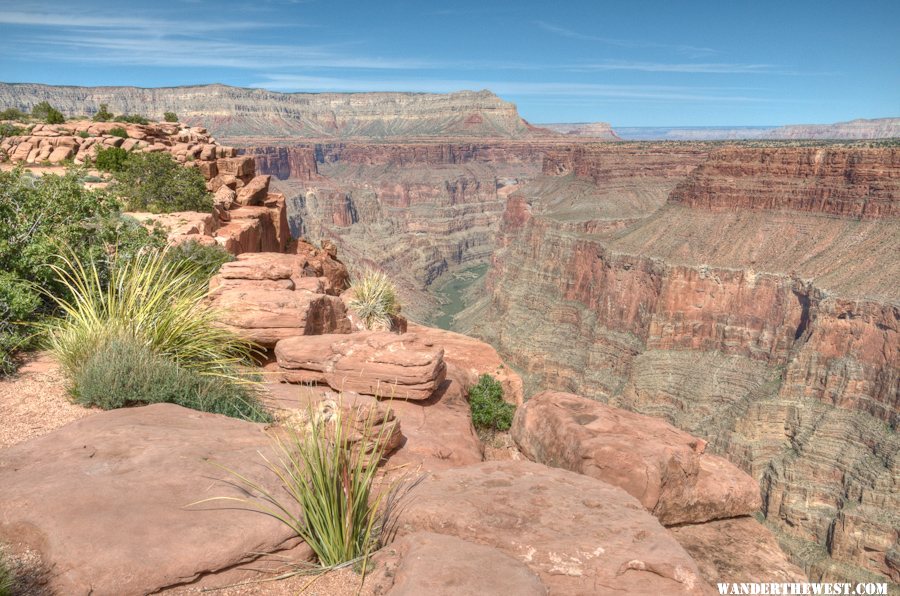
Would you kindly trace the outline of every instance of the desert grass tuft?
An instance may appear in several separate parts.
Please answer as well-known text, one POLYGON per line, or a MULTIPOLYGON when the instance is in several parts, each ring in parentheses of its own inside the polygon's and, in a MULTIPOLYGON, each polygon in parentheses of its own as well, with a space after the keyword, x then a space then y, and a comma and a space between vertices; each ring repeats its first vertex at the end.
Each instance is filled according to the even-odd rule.
POLYGON ((310 407, 308 415, 309 424, 303 429, 289 427, 273 439, 275 459, 263 457, 266 466, 278 480, 286 496, 282 497, 236 471, 226 469, 243 489, 251 493, 252 498, 214 497, 194 504, 218 500, 238 501, 259 512, 272 516, 291 528, 316 554, 320 571, 361 563, 364 574, 369 555, 379 548, 390 527, 400 499, 414 485, 405 476, 393 481, 384 480, 379 487, 379 462, 383 459, 387 433, 391 432, 391 425, 383 425, 377 433, 374 429, 375 413, 374 409, 361 434, 365 443, 375 447, 366 453, 351 449, 351 431, 339 406, 327 421, 310 407))
POLYGON ((12 596, 15 581, 15 577, 5 557, 1 551, 0 554, 0 596, 12 596))
POLYGON ((84 261, 75 255, 61 256, 62 266, 51 266, 70 298, 51 297, 63 314, 46 324, 48 345, 70 377, 74 377, 89 358, 114 338, 132 338, 156 354, 198 374, 223 377, 238 381, 245 380, 236 367, 250 361, 252 346, 217 323, 217 313, 205 303, 207 288, 205 281, 187 268, 166 258, 165 251, 145 251, 127 259, 117 259, 104 276, 104 269, 92 260, 84 261))
POLYGON ((363 322, 368 330, 390 330, 392 326, 392 317, 400 313, 401 307, 395 287, 384 273, 372 270, 368 270, 349 290, 350 294, 349 306, 363 322))

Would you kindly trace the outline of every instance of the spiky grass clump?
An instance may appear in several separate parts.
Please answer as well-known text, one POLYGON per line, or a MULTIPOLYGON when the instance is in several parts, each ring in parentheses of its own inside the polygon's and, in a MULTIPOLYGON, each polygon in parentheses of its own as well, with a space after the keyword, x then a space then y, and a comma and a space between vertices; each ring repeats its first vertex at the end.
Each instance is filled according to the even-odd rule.
POLYGON ((52 266, 60 282, 68 291, 70 298, 51 297, 63 314, 47 325, 49 347, 70 377, 74 377, 89 357, 114 338, 132 338, 158 356, 167 358, 178 365, 201 374, 244 380, 237 370, 238 366, 249 361, 252 353, 251 345, 217 324, 217 314, 204 301, 207 289, 206 283, 189 269, 167 259, 163 251, 147 251, 126 259, 118 259, 109 270, 107 280, 101 273, 102 269, 93 261, 84 262, 76 256, 62 257, 63 266, 52 266))
POLYGON ((392 326, 392 317, 400 313, 401 307, 395 287, 384 273, 371 270, 366 272, 362 278, 350 288, 351 296, 349 306, 363 322, 368 330, 390 330, 392 326))
POLYGON ((262 420, 268 417, 255 399, 253 382, 239 367, 251 360, 252 346, 218 324, 217 315, 205 302, 206 279, 184 263, 169 259, 165 252, 147 251, 125 259, 118 259, 107 269, 92 261, 84 262, 76 256, 62 257, 63 266, 52 266, 70 298, 51 297, 63 314, 45 325, 48 344, 72 383, 72 394, 82 403, 110 407, 165 401, 252 420, 262 420))
POLYGON ((267 467, 278 479, 288 497, 282 498, 258 483, 232 470, 227 470, 256 498, 218 497, 201 501, 230 500, 241 502, 262 513, 272 516, 288 526, 313 549, 322 568, 328 569, 363 561, 363 569, 370 554, 379 548, 398 498, 406 484, 403 479, 385 483, 380 490, 375 489, 378 464, 383 458, 387 435, 394 430, 389 424, 382 425, 378 432, 373 431, 376 412, 373 408, 361 434, 364 442, 374 447, 366 453, 351 448, 358 438, 345 419, 342 407, 337 407, 331 417, 325 418, 310 408, 307 417, 309 422, 305 429, 287 427, 285 437, 274 438, 275 461, 262 456, 267 467))

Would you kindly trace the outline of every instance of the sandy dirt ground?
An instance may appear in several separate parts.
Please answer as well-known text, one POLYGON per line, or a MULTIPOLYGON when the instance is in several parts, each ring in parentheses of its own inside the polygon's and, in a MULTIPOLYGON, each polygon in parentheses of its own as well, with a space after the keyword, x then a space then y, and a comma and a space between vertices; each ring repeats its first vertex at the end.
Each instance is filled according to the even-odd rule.
POLYGON ((57 363, 47 353, 38 353, 30 356, 25 364, 16 375, 0 380, 0 448, 7 447, 31 438, 43 435, 73 421, 100 411, 83 407, 72 403, 67 394, 65 381, 57 363))

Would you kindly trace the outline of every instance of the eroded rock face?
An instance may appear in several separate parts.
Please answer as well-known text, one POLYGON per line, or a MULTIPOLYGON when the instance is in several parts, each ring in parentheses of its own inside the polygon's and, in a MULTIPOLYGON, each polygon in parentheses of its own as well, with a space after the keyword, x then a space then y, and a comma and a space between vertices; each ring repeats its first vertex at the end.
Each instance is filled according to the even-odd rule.
POLYGON ((750 516, 734 519, 725 519, 702 524, 677 526, 668 529, 698 564, 702 577, 711 584, 718 582, 761 582, 792 583, 808 581, 806 574, 797 566, 790 563, 771 532, 750 516))
POLYGON ((260 465, 260 452, 268 453, 270 442, 261 425, 190 410, 169 403, 98 413, 43 436, 0 451, 0 502, 0 541, 38 551, 49 570, 49 587, 58 594, 97 595, 146 594, 168 586, 191 582, 204 574, 228 568, 256 557, 253 553, 282 551, 297 545, 290 529, 270 516, 217 503, 187 506, 197 501, 218 496, 243 497, 242 491, 214 478, 230 478, 211 461, 230 468, 282 495, 279 482, 260 465))
MULTIPOLYGON (((317 249, 310 247, 309 254, 316 253, 312 260, 304 255, 293 255, 273 253, 240 254, 237 260, 223 265, 219 272, 210 282, 210 304, 221 311, 221 323, 246 339, 267 347, 273 347, 281 339, 301 335, 316 335, 326 333, 350 333, 350 325, 343 302, 336 296, 325 293, 334 288, 323 274, 322 262, 331 258, 320 254, 317 249)), ((344 267, 338 263, 331 263, 335 267, 344 267)))
POLYGON ((535 574, 522 562, 496 549, 466 541, 452 536, 425 532, 415 532, 397 540, 377 554, 376 562, 388 566, 389 570, 376 570, 377 574, 390 574, 391 585, 384 593, 394 596, 419 596, 425 594, 437 596, 451 596, 463 594, 540 596, 547 594, 547 590, 535 574))
POLYGON ((388 332, 360 332, 347 335, 320 335, 314 338, 290 337, 279 341, 274 348, 279 367, 285 379, 292 382, 315 382, 326 383, 336 390, 354 392, 386 399, 426 400, 432 396, 446 378, 446 366, 443 360, 443 349, 432 342, 413 333, 400 335, 388 332))
POLYGON ((684 594, 703 594, 706 587, 694 561, 650 514, 632 497, 619 488, 579 474, 521 461, 517 462, 489 462, 436 473, 420 485, 400 517, 398 531, 401 536, 421 531, 435 532, 493 548, 521 561, 538 576, 550 593, 567 594, 629 593, 684 594))
POLYGON ((581 473, 620 487, 636 498, 665 525, 703 522, 752 514, 761 507, 759 486, 751 477, 723 458, 704 453, 706 442, 677 429, 662 420, 613 408, 599 402, 571 394, 547 391, 533 397, 517 411, 512 430, 512 435, 523 454, 535 461, 581 473))
POLYGON ((734 210, 786 209, 867 218, 880 218, 900 215, 900 151, 895 148, 795 148, 728 148, 717 150, 671 194, 670 202, 691 207, 717 211, 734 210))
POLYGON ((895 473, 900 452, 897 435, 900 357, 900 314, 896 306, 900 269, 896 209, 897 161, 892 149, 832 147, 723 149, 684 184, 670 177, 668 188, 635 169, 627 180, 628 161, 616 161, 614 149, 570 153, 545 160, 545 176, 511 194, 485 285, 490 296, 473 324, 524 377, 531 387, 553 387, 668 420, 680 428, 710 441, 710 449, 726 456, 760 481, 767 524, 814 579, 871 579, 870 572, 890 577, 897 541, 895 473), (667 195, 677 184, 679 200, 667 201, 667 195), (728 196, 736 208, 725 212, 728 196))
POLYGON ((186 121, 213 127, 220 136, 264 136, 280 138, 415 137, 445 136, 508 137, 527 136, 531 129, 518 114, 514 104, 504 101, 488 91, 441 94, 401 93, 282 93, 217 85, 170 88, 140 89, 132 87, 66 87, 35 84, 0 85, 0 104, 28 110, 41 101, 48 101, 65 114, 94 114, 101 103, 108 103, 110 111, 141 113, 149 117, 162 118, 164 109, 173 111, 186 121))

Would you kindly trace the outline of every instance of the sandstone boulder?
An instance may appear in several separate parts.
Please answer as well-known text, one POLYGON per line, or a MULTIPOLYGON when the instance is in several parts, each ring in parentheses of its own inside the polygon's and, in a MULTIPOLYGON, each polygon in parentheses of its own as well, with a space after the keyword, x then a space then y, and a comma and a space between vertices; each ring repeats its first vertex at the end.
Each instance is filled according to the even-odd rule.
POLYGON ((702 524, 692 524, 673 527, 668 530, 697 562, 703 578, 712 584, 719 582, 758 582, 791 583, 808 581, 806 574, 798 567, 790 562, 772 533, 751 516, 732 519, 717 520, 702 524))
POLYGON ((288 550, 297 544, 289 528, 266 515, 216 502, 188 507, 191 503, 215 496, 242 496, 241 491, 225 482, 232 479, 212 461, 239 472, 283 496, 279 482, 260 465, 260 453, 268 453, 270 441, 261 425, 181 408, 170 403, 98 413, 46 435, 0 451, 0 542, 37 551, 48 570, 49 589, 57 594, 94 596, 143 594, 194 580, 203 575, 229 568, 257 557, 253 554, 288 550))
POLYGON ((299 241, 298 246, 304 247, 302 251, 298 249, 297 254, 261 253, 239 255, 236 261, 224 264, 217 277, 223 279, 255 281, 266 280, 289 280, 298 290, 306 282, 316 279, 320 280, 324 292, 330 295, 339 294, 344 288, 349 275, 344 265, 306 243, 299 241))
POLYGON ((266 347, 274 347, 280 340, 300 335, 316 335, 326 333, 349 333, 349 328, 343 303, 339 298, 303 290, 260 287, 253 283, 224 284, 209 296, 212 306, 220 310, 223 324, 245 339, 266 347))
POLYGON ((537 596, 547 594, 547 590, 535 574, 521 561, 494 548, 466 541, 452 536, 426 532, 416 532, 399 539, 385 548, 376 555, 376 565, 380 564, 387 569, 381 570, 384 575, 389 575, 391 586, 386 593, 392 596, 455 596, 466 594, 505 596, 512 594, 518 596, 537 596))
POLYGON ((582 473, 623 488, 637 499, 664 524, 699 523, 711 520, 752 514, 761 507, 759 487, 751 477, 723 458, 703 453, 707 443, 670 425, 663 420, 614 408, 596 401, 566 393, 546 391, 535 396, 517 411, 512 430, 512 436, 523 453, 532 460, 582 473))
POLYGON ((583 595, 610 594, 703 594, 708 590, 694 561, 656 519, 643 509, 638 501, 619 488, 586 476, 525 461, 484 463, 435 473, 418 487, 402 512, 398 524, 398 535, 402 536, 421 531, 440 533, 496 549, 521 561, 540 578, 551 594, 583 595))
POLYGON ((217 170, 220 175, 228 175, 240 178, 253 177, 255 173, 255 166, 253 158, 248 156, 243 156, 239 157, 234 157, 218 159, 216 162, 217 166, 217 170))
MULTIPOLYGON (((389 404, 390 409, 399 421, 403 437, 400 448, 390 456, 389 467, 413 470, 434 471, 465 466, 481 462, 483 458, 482 446, 472 426, 468 404, 463 390, 457 383, 448 378, 430 399, 422 401, 392 400, 389 404)), ((315 407, 322 401, 363 400, 376 400, 371 396, 362 396, 348 392, 339 393, 327 387, 304 384, 299 385, 274 382, 270 381, 266 385, 265 403, 281 418, 291 417, 295 411, 305 412, 311 404, 315 407)), ((453 378, 452 366, 448 366, 449 377, 453 378)))
POLYGON ((475 338, 445 330, 425 326, 408 322, 407 329, 444 348, 444 360, 449 364, 453 364, 460 375, 459 380, 466 390, 475 385, 483 374, 489 374, 499 381, 503 387, 505 401, 520 406, 523 402, 524 391, 522 379, 517 373, 506 365, 492 346, 475 338))
POLYGON ((324 335, 314 338, 292 337, 279 341, 275 348, 277 362, 286 379, 293 382, 325 382, 337 391, 348 391, 385 398, 424 400, 430 398, 446 378, 446 366, 443 360, 443 349, 415 334, 399 335, 387 332, 361 332, 345 335, 324 335))
POLYGON ((266 175, 261 175, 255 177, 247 184, 238 191, 237 196, 237 202, 244 206, 249 206, 262 205, 265 201, 269 188, 270 176, 266 175))

